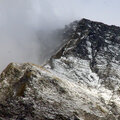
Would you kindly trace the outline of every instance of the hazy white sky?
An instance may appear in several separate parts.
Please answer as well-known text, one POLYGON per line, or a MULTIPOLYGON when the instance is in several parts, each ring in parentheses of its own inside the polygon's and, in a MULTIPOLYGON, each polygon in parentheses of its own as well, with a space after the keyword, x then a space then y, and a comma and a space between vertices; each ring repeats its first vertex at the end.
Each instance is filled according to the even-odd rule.
POLYGON ((120 1, 118 0, 59 0, 35 0, 33 1, 36 11, 38 11, 38 14, 42 14, 43 19, 45 18, 49 18, 50 21, 54 23, 55 21, 58 22, 68 23, 68 21, 72 21, 76 19, 84 18, 88 18, 92 20, 100 21, 104 22, 108 24, 111 24, 120 25, 120 17, 119 13, 120 9, 120 1))
MULTIPOLYGON (((48 30, 62 27, 66 24, 68 24, 74 20, 78 20, 84 17, 93 20, 103 22, 107 24, 111 24, 118 25, 120 26, 120 0, 0 0, 0 69, 3 69, 8 63, 13 62, 28 62, 39 63, 40 61, 40 56, 38 55, 44 55, 44 50, 42 54, 41 51, 41 46, 46 47, 47 46, 43 46, 42 42, 38 42, 38 37, 36 34, 40 30, 48 30)), ((52 44, 53 41, 47 40, 46 41, 47 44, 52 44)), ((43 34, 46 35, 46 33, 43 34)), ((54 45, 53 48, 54 50, 54 45)))

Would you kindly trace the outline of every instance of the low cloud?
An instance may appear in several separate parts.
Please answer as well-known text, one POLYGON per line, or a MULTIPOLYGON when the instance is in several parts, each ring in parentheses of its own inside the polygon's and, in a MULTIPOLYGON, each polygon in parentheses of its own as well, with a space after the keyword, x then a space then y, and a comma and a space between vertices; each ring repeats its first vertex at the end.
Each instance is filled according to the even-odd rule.
POLYGON ((55 31, 55 30, 64 26, 63 24, 55 14, 49 1, 33 0, 1 0, 0 3, 0 62, 0 70, 2 70, 11 62, 15 62, 19 63, 26 62, 30 62, 38 64, 42 64, 45 60, 52 52, 58 45, 55 44, 59 44, 58 39, 54 40, 52 36, 51 31, 55 31))

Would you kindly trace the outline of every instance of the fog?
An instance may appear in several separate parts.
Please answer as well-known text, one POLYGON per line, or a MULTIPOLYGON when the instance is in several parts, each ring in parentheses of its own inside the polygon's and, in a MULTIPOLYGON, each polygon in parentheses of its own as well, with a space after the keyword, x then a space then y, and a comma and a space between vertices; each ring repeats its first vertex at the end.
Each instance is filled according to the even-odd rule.
MULTIPOLYGON (((49 55, 50 52, 51 54, 52 49, 56 49, 55 48, 55 43, 54 46, 52 44, 53 41, 57 44, 59 44, 57 40, 54 40, 51 39, 50 32, 60 27, 57 23, 54 23, 58 20, 57 19, 52 10, 49 6, 47 6, 45 2, 46 1, 42 2, 39 0, 1 0, 0 3, 0 72, 4 68, 11 62, 15 62, 19 63, 26 62, 31 62, 37 64, 41 64, 45 61, 45 55, 49 55), (46 9, 47 11, 44 10, 46 9), (44 52, 49 52, 47 53, 44 52)), ((49 57, 47 56, 46 56, 47 59, 49 57)))
POLYGON ((120 22, 120 17, 117 13, 120 8, 119 7, 119 0, 103 0, 99 1, 93 0, 60 0, 62 1, 54 0, 0 0, 0 72, 4 68, 11 62, 23 63, 24 62, 31 62, 37 64, 43 64, 45 61, 53 52, 60 44, 60 42, 58 39, 51 36, 51 32, 64 27, 65 24, 68 24, 73 21, 77 19, 78 20, 84 17, 93 20, 104 22, 108 24, 111 24, 120 25, 119 20, 120 22))

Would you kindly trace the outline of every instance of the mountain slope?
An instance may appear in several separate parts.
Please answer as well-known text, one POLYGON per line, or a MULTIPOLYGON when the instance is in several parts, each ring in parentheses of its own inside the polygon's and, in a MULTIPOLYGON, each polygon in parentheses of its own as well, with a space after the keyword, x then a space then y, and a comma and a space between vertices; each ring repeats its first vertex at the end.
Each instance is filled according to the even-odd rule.
POLYGON ((119 89, 120 81, 120 76, 119 72, 120 66, 120 55, 119 51, 120 45, 120 28, 115 26, 109 26, 102 23, 96 22, 91 21, 86 19, 81 19, 83 20, 73 22, 64 29, 63 34, 63 38, 65 42, 61 49, 57 51, 43 67, 28 63, 23 64, 19 64, 11 63, 2 73, 0 77, 0 118, 3 120, 120 120, 120 87, 119 89))
MULTIPOLYGON (((64 32, 64 35, 67 42, 64 47, 62 47, 60 51, 56 52, 58 53, 52 57, 49 63, 55 64, 51 61, 57 60, 62 62, 62 64, 64 63, 67 65, 65 62, 70 62, 69 58, 70 59, 73 59, 69 64, 72 65, 72 61, 75 62, 79 68, 79 65, 77 64, 82 64, 80 65, 82 68, 82 66, 85 67, 86 66, 85 70, 88 70, 87 73, 88 74, 92 73, 90 72, 92 71, 94 75, 92 76, 91 77, 91 81, 92 81, 98 85, 98 82, 108 88, 111 89, 117 87, 114 85, 118 85, 120 76, 119 72, 120 58, 120 51, 119 53, 120 45, 120 28, 115 26, 109 26, 102 23, 96 22, 91 21, 86 19, 82 19, 82 20, 77 22, 77 21, 74 22, 67 27, 66 28, 64 32), (115 80, 111 80, 114 79, 114 78, 111 77, 115 77, 115 80), (63 61, 60 60, 64 59, 63 60, 63 61), (76 60, 78 61, 76 62, 75 60, 76 60), (108 83, 109 80, 109 85, 108 83), (95 76, 95 80, 94 78, 95 76)), ((85 80, 88 82, 89 82, 89 80, 85 80)), ((73 67, 75 66, 76 69, 76 67, 74 64, 73 67)), ((79 81, 81 82, 80 78, 79 81)), ((79 70, 81 70, 80 67, 79 70)), ((84 74, 83 71, 82 74, 84 74)), ((86 81, 84 80, 83 80, 84 82, 86 81)))

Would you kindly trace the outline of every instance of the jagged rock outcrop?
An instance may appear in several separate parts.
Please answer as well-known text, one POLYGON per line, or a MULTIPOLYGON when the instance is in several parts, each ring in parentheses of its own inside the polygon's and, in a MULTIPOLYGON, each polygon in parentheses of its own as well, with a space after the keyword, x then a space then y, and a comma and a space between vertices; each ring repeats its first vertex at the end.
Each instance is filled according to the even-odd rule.
POLYGON ((102 23, 96 22, 91 21, 86 19, 81 19, 83 20, 73 22, 65 28, 63 32, 63 36, 65 43, 61 48, 55 55, 51 57, 47 64, 42 67, 29 63, 21 64, 10 63, 0 76, 0 119, 5 120, 120 120, 120 72, 119 74, 120 66, 120 28, 115 26, 109 26, 102 23))

